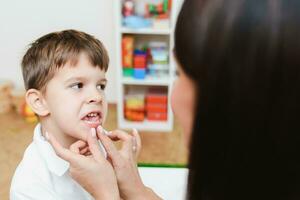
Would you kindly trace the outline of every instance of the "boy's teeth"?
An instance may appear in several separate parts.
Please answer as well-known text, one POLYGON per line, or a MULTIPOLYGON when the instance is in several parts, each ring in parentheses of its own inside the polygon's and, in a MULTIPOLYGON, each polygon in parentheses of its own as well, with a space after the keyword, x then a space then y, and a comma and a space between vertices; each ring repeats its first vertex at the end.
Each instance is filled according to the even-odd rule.
POLYGON ((92 113, 88 114, 89 117, 93 117, 98 116, 98 113, 92 113))

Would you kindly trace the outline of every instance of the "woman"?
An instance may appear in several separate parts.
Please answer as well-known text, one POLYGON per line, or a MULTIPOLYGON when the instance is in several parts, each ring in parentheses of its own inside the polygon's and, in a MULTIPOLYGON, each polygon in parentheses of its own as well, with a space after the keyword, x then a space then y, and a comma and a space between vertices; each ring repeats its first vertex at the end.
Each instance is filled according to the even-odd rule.
MULTIPOLYGON (((178 78, 173 88, 172 105, 175 114, 184 129, 186 140, 190 150, 187 199, 300 199, 300 127, 299 123, 300 103, 300 0, 185 0, 176 24, 174 53, 178 63, 178 78)), ((135 132, 132 136, 124 132, 115 131, 108 137, 97 132, 107 151, 112 166, 100 155, 95 143, 96 137, 89 136, 88 142, 94 159, 75 154, 78 150, 69 151, 60 147, 50 135, 50 141, 60 156, 71 163, 71 172, 76 180, 97 198, 101 199, 101 193, 118 186, 120 194, 108 194, 110 199, 121 197, 125 199, 160 199, 152 191, 144 186, 139 177, 134 159, 140 148, 139 137, 135 132), (112 145, 111 139, 123 141, 124 147, 118 152, 112 145), (110 172, 110 176, 102 177, 104 169, 110 172)))

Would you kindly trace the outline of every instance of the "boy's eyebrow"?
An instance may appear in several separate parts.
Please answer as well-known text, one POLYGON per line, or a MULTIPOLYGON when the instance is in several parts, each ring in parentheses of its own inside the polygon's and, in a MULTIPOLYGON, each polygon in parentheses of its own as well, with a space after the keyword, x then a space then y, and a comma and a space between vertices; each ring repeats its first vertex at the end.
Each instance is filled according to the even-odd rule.
MULTIPOLYGON (((72 78, 68 78, 65 82, 66 83, 77 81, 85 81, 89 80, 85 77, 70 77, 72 78)), ((106 78, 102 78, 98 80, 102 82, 107 82, 107 79, 106 78)))
POLYGON ((100 81, 103 82, 107 82, 107 79, 105 78, 101 78, 100 81))

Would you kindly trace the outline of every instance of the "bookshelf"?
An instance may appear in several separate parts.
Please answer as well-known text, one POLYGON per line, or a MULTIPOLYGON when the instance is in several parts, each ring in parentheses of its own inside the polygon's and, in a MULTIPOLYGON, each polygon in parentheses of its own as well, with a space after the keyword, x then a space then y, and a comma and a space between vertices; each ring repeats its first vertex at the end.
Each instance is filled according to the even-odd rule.
MULTIPOLYGON (((137 128, 138 130, 166 132, 173 130, 173 115, 170 104, 170 94, 175 75, 175 62, 172 52, 173 48, 174 28, 178 9, 183 0, 162 1, 136 0, 131 1, 127 0, 114 0, 116 23, 116 31, 117 69, 117 98, 118 96, 117 109, 118 127, 122 129, 128 129, 137 128), (151 20, 152 26, 136 28, 124 23, 125 19, 124 12, 125 2, 129 3, 129 11, 129 16, 126 20, 130 17, 134 18, 137 17, 134 6, 142 6, 137 4, 143 4, 151 3, 154 7, 161 2, 168 3, 167 17, 163 19, 157 19, 157 16, 153 17, 139 17, 138 20, 143 19, 151 20), (150 104, 149 91, 165 91, 158 94, 167 96, 165 112, 163 117, 154 113, 150 113, 150 104), (140 116, 135 119, 128 118, 129 97, 132 98, 132 93, 139 97, 144 96, 144 104, 143 117, 140 116), (137 58, 139 55, 133 50, 145 48, 147 45, 147 62, 145 67, 141 70, 135 67, 139 63, 137 58), (167 61, 162 65, 153 64, 154 52, 157 50, 165 49, 163 56, 167 55, 167 61), (125 38, 130 38, 127 46, 131 46, 132 50, 126 55, 124 48, 125 38), (127 55, 131 64, 129 67, 124 65, 124 56, 127 55), (145 77, 136 77, 137 71, 143 71, 145 77), (148 63, 149 54, 152 59, 152 65, 148 63), (150 118, 150 116, 158 117, 159 119, 150 118), (162 47, 154 47, 158 45, 162 45, 162 47), (155 72, 156 73, 152 73, 151 70, 155 72), (158 72, 164 72, 159 74, 158 72)), ((143 100, 139 99, 135 101, 131 99, 130 101, 139 104, 143 100)), ((144 9, 149 15, 150 10, 144 9)))

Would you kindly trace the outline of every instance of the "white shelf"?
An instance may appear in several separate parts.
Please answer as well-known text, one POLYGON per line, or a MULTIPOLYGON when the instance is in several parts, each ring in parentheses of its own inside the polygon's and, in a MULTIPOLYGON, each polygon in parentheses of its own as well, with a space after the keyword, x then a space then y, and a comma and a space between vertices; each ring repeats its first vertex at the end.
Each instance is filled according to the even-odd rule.
POLYGON ((172 83, 174 79, 175 64, 175 59, 172 52, 174 45, 174 28, 179 6, 183 0, 173 0, 172 5, 169 22, 169 27, 161 28, 157 27, 163 24, 156 23, 156 26, 148 28, 136 29, 126 27, 122 26, 122 0, 117 0, 113 2, 115 2, 116 38, 116 48, 117 54, 116 58, 117 80, 117 84, 118 104, 117 109, 118 127, 122 129, 130 129, 135 128, 139 130, 147 131, 162 132, 168 132, 173 129, 173 125, 174 117, 171 108, 170 101, 171 97, 172 83), (154 78, 149 76, 144 79, 136 79, 132 77, 123 77, 122 54, 122 38, 126 34, 132 34, 136 41, 137 46, 142 43, 146 42, 157 41, 165 42, 168 44, 169 56, 169 67, 168 69, 170 73, 168 77, 160 77, 154 78), (128 121, 124 117, 124 102, 125 94, 127 86, 129 87, 133 87, 137 86, 137 88, 147 88, 153 86, 159 87, 160 86, 166 87, 168 92, 168 104, 167 121, 153 121, 145 120, 141 122, 128 121))
POLYGON ((158 35, 167 35, 171 34, 171 29, 166 29, 150 28, 135 29, 124 27, 122 27, 121 30, 122 33, 125 34, 141 34, 158 35))
POLYGON ((145 120, 141 122, 137 122, 124 120, 121 124, 120 127, 123 129, 130 129, 135 128, 139 130, 148 131, 160 131, 167 132, 172 130, 173 126, 173 124, 170 120, 166 121, 153 121, 145 120))
POLYGON ((159 78, 155 78, 147 76, 146 77, 145 79, 137 79, 130 77, 123 77, 122 79, 122 83, 128 85, 139 85, 152 86, 150 85, 157 86, 168 86, 170 83, 170 78, 166 77, 159 78))

